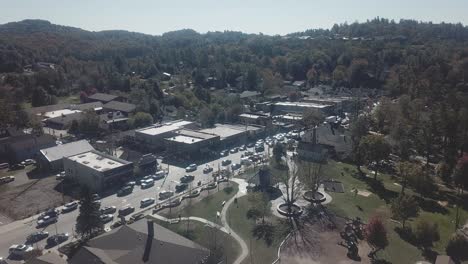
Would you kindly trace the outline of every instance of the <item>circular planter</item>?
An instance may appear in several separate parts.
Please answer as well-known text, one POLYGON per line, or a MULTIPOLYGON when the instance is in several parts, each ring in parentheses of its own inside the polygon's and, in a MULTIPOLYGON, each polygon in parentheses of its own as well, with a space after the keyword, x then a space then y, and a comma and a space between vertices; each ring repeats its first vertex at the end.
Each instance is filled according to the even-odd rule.
POLYGON ((308 191, 307 191, 303 194, 303 198, 307 201, 313 203, 321 203, 325 201, 326 199, 325 195, 321 192, 317 191, 315 192, 310 190, 308 191))
POLYGON ((287 217, 296 217, 302 214, 303 211, 301 207, 295 204, 292 204, 289 208, 288 205, 286 203, 282 203, 277 206, 277 210, 279 214, 280 214, 287 217))

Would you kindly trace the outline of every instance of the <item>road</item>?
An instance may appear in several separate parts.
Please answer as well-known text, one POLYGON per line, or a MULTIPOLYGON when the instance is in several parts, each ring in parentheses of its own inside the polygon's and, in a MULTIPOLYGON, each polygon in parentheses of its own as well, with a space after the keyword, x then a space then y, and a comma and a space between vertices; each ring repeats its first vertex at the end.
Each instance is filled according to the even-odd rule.
MULTIPOLYGON (((118 209, 128 204, 130 204, 135 207, 137 211, 140 206, 140 201, 144 198, 152 197, 158 200, 158 193, 162 190, 170 190, 175 191, 175 187, 181 177, 186 174, 190 174, 195 176, 193 183, 195 184, 199 181, 205 183, 212 180, 212 173, 204 174, 203 169, 207 164, 217 170, 219 165, 222 169, 221 161, 225 159, 230 159, 234 163, 240 163, 240 159, 243 151, 239 151, 209 162, 204 164, 199 164, 196 171, 188 173, 185 172, 185 168, 176 167, 165 164, 161 164, 162 168, 169 171, 165 180, 159 180, 155 182, 155 186, 147 189, 142 190, 139 186, 135 186, 133 193, 123 197, 119 197, 115 194, 101 199, 101 207, 110 206, 116 206, 118 209)), ((26 219, 20 220, 1 226, 0 227, 0 257, 7 257, 9 247, 13 244, 21 244, 25 243, 26 237, 33 232, 40 230, 48 231, 50 235, 57 233, 68 233, 74 237, 75 222, 78 214, 78 209, 74 211, 60 215, 58 222, 43 229, 36 229, 36 223, 38 215, 26 219)), ((45 248, 45 239, 34 245, 34 247, 45 248)), ((268 147, 265 143, 265 152, 268 152, 268 147)), ((112 222, 106 225, 106 227, 110 226, 112 222)), ((119 220, 115 216, 114 221, 119 220)))

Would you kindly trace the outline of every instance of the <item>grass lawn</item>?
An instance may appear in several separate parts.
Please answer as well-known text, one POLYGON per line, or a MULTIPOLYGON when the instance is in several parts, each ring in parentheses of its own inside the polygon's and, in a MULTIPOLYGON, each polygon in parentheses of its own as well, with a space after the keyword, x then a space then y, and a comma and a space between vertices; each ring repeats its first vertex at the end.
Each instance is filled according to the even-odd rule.
MULTIPOLYGON (((377 178, 382 181, 384 188, 378 192, 367 184, 365 180, 354 178, 352 175, 356 170, 354 166, 339 162, 329 161, 329 163, 323 167, 322 171, 327 177, 336 179, 342 182, 345 189, 345 193, 329 193, 334 200, 327 206, 341 216, 345 216, 353 218, 358 216, 366 221, 371 216, 378 213, 382 218, 386 220, 389 242, 389 246, 383 251, 378 253, 378 257, 394 263, 413 263, 418 260, 422 260, 421 251, 417 247, 401 239, 394 229, 401 225, 390 220, 391 215, 389 201, 400 193, 401 187, 394 184, 397 181, 391 176, 379 173, 377 178), (371 196, 365 197, 360 195, 356 195, 350 191, 355 188, 372 192, 371 196)), ((441 254, 445 254, 445 247, 451 235, 454 231, 454 226, 453 221, 455 213, 455 209, 451 207, 443 207, 442 210, 435 210, 429 207, 421 208, 421 209, 418 217, 427 219, 438 224, 440 235, 440 240, 434 244, 433 250, 441 254)), ((460 209, 461 223, 465 223, 468 218, 468 212, 460 209)), ((420 196, 411 190, 407 189, 406 193, 420 196)), ((410 226, 415 219, 410 219, 407 225, 410 226)))
POLYGON ((277 250, 279 245, 286 235, 285 228, 286 230, 286 223, 275 217, 269 217, 269 219, 273 224, 275 231, 273 242, 269 245, 262 239, 258 239, 251 233, 255 225, 253 221, 246 218, 246 214, 249 207, 250 207, 247 196, 244 196, 240 198, 239 197, 237 205, 233 203, 227 212, 227 216, 230 227, 243 238, 249 248, 249 256, 245 259, 243 263, 255 263, 259 264, 266 263, 271 264, 277 257, 277 250))
MULTIPOLYGON (((219 219, 217 219, 216 214, 217 211, 221 212, 222 208, 222 202, 228 200, 236 194, 238 190, 238 184, 230 182, 230 185, 219 191, 215 189, 209 191, 211 194, 205 197, 201 200, 188 205, 180 211, 181 217, 191 216, 195 216, 203 218, 219 224, 219 219)), ((207 192, 206 190, 202 192, 207 192)))
POLYGON ((209 227, 205 227, 205 225, 199 222, 193 221, 183 221, 179 223, 175 224, 171 224, 161 221, 157 221, 160 225, 165 227, 191 240, 208 249, 214 249, 215 244, 219 250, 220 246, 221 248, 220 252, 224 253, 225 257, 219 260, 227 261, 223 263, 233 263, 235 259, 236 259, 240 252, 240 247, 238 243, 232 237, 227 234, 209 227))

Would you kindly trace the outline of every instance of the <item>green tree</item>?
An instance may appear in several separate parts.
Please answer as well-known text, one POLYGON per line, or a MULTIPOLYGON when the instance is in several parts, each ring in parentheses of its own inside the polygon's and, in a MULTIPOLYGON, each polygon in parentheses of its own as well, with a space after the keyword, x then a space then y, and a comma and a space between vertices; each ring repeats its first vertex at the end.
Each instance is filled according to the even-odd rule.
POLYGON ((41 87, 37 87, 39 88, 34 89, 31 96, 31 105, 34 107, 42 106, 50 104, 50 97, 46 91, 41 87))
POLYGON ((88 187, 83 187, 81 191, 81 204, 79 208, 79 214, 76 221, 76 232, 83 238, 90 238, 94 234, 99 231, 103 230, 104 226, 100 218, 99 204, 94 202, 91 191, 88 187))
POLYGON ((132 116, 129 120, 129 126, 133 128, 136 128, 148 126, 152 124, 153 124, 154 121, 152 116, 150 114, 143 112, 138 112, 132 116))
POLYGON ((284 157, 286 153, 286 149, 284 145, 285 144, 280 143, 276 143, 273 148, 273 156, 275 160, 277 163, 281 162, 283 155, 284 157))
POLYGON ((379 135, 370 135, 363 137, 361 141, 359 146, 361 153, 363 153, 365 159, 368 165, 375 164, 375 169, 374 180, 377 180, 377 175, 381 162, 388 158, 391 152, 391 147, 386 141, 384 137, 379 135))
POLYGON ((414 235, 417 243, 425 249, 432 247, 433 243, 439 240, 440 238, 439 232, 437 224, 429 221, 429 220, 422 218, 420 218, 416 223, 414 228, 413 229, 414 235))
POLYGON ((99 126, 100 120, 98 115, 93 111, 86 111, 83 118, 79 121, 79 132, 87 136, 94 137, 98 135, 100 129, 99 126))
POLYGON ((391 204, 391 208, 392 214, 395 219, 402 220, 402 225, 404 229, 405 227, 405 223, 408 218, 417 216, 419 209, 417 201, 415 200, 413 196, 402 194, 400 194, 398 198, 394 199, 391 204))
POLYGON ((363 154, 361 151, 361 148, 359 148, 360 143, 363 137, 365 137, 369 132, 369 122, 368 117, 364 115, 360 115, 351 122, 350 129, 351 139, 353 147, 352 152, 353 150, 353 158, 359 172, 362 173, 361 168, 364 159, 363 154))
POLYGON ((215 121, 215 115, 211 109, 207 107, 204 107, 200 110, 199 115, 199 121, 203 127, 211 127, 214 125, 215 121))
POLYGON ((314 128, 319 125, 323 123, 325 117, 324 116, 319 110, 313 109, 306 109, 303 114, 302 123, 303 126, 307 129, 314 128))

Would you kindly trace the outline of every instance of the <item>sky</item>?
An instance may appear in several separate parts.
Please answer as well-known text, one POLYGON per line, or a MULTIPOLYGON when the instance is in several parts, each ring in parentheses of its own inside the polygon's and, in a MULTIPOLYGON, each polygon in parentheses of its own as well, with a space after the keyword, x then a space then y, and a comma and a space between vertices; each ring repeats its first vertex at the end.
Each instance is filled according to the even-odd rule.
POLYGON ((468 26, 468 0, 320 0, 164 0, 15 0, 0 0, 0 24, 27 19, 44 19, 56 24, 71 26, 93 31, 121 29, 155 35, 159 35, 165 32, 187 28, 193 29, 199 32, 232 30, 250 33, 261 33, 271 35, 279 34, 281 35, 313 28, 330 28, 336 23, 353 22, 357 21, 362 22, 379 16, 385 18, 398 20, 402 18, 424 21, 461 23, 468 26))

